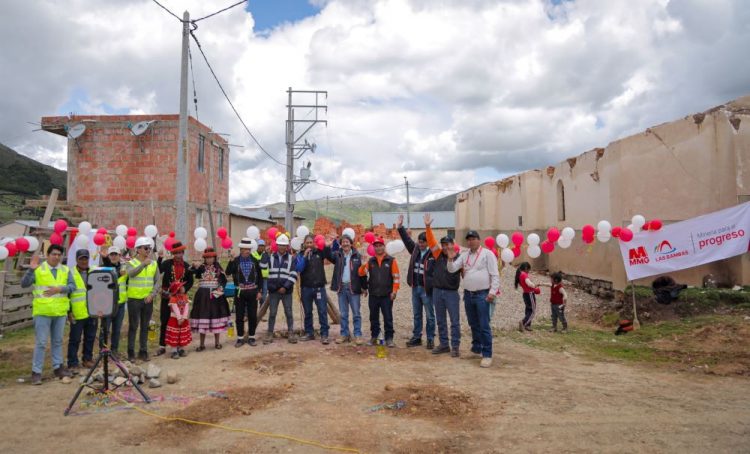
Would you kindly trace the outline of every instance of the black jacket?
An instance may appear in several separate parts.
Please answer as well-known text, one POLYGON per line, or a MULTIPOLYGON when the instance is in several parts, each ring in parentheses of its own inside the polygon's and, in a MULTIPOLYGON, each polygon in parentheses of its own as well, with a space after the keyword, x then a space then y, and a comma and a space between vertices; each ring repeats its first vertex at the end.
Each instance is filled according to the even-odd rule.
POLYGON ((262 288, 262 275, 260 262, 250 254, 249 258, 251 261, 251 269, 250 274, 247 279, 245 277, 241 269, 239 256, 233 259, 228 263, 226 271, 227 277, 231 276, 234 283, 239 289, 242 286, 248 286, 258 288, 262 288))
MULTIPOLYGON (((349 262, 351 292, 354 294, 361 294, 363 289, 367 289, 367 277, 359 276, 359 269, 362 264, 362 258, 356 249, 352 248, 351 255, 349 262)), ((333 257, 334 269, 331 284, 331 291, 340 292, 341 288, 341 281, 346 260, 343 250, 339 249, 333 253, 333 257)))
MULTIPOLYGON (((163 260, 160 256, 157 260, 159 271, 162 275, 162 290, 168 290, 173 281, 173 267, 174 259, 163 260)), ((185 271, 181 281, 185 283, 184 288, 185 292, 191 289, 194 284, 194 276, 190 269, 190 266, 187 262, 183 261, 185 271)))
POLYGON ((407 232, 405 227, 402 226, 398 228, 398 232, 407 250, 411 255, 408 270, 406 270, 407 278, 407 282, 410 287, 421 286, 429 293, 433 286, 427 271, 432 265, 435 259, 429 248, 426 252, 424 258, 421 258, 421 252, 416 244, 410 237, 407 232), (422 273, 418 273, 415 269, 417 263, 421 263, 422 273), (415 275, 418 280, 415 282, 415 275))
POLYGON ((307 256, 304 252, 297 253, 295 268, 301 279, 301 287, 312 288, 321 288, 326 286, 327 280, 325 275, 324 262, 327 258, 330 262, 334 262, 330 246, 325 246, 322 251, 314 247, 307 256))
POLYGON ((448 260, 446 256, 441 252, 437 259, 433 260, 427 271, 429 281, 431 282, 432 288, 436 288, 444 290, 458 290, 461 278, 461 272, 460 270, 453 273, 448 272, 447 267, 448 260))

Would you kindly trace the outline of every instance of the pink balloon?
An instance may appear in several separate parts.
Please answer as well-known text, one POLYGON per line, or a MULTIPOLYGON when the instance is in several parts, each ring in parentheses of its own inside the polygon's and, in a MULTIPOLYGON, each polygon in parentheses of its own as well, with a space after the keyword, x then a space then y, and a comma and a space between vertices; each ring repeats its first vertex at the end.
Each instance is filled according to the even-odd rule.
POLYGON ((321 238, 321 239, 316 238, 315 243, 317 249, 322 250, 325 248, 325 240, 321 238))
MULTIPOLYGON (((127 229, 127 236, 130 237, 135 237, 137 234, 137 229, 133 227, 131 227, 127 229)), ((128 247, 130 247, 129 245, 128 247)))
POLYGON ((18 253, 18 249, 15 242, 11 241, 12 242, 9 242, 4 245, 8 251, 9 258, 14 256, 18 253))
POLYGON ((22 237, 15 240, 15 245, 19 252, 25 252, 29 250, 30 245, 28 240, 22 237))
POLYGON ((137 238, 133 235, 126 237, 126 246, 131 249, 135 247, 136 239, 137 238))
POLYGON ((484 243, 487 248, 493 250, 491 249, 495 249, 495 240, 493 237, 489 236, 484 239, 484 243))
POLYGON ((270 248, 271 252, 275 253, 278 252, 278 246, 275 241, 271 243, 270 248))
POLYGON ((511 237, 512 241, 514 245, 519 246, 523 244, 524 238, 523 234, 519 232, 514 232, 511 237))
POLYGON ((367 248, 367 251, 368 255, 373 256, 375 256, 375 249, 373 244, 369 244, 367 248))
MULTIPOLYGON (((375 234, 372 232, 367 232, 364 234, 364 238, 367 243, 371 244, 374 242, 375 238, 375 234)), ((370 254, 373 255, 375 254, 370 254)))
POLYGON ((622 229, 619 236, 620 240, 627 243, 628 242, 632 240, 634 235, 632 231, 630 229, 626 228, 622 228, 622 229))
POLYGON ((218 230, 217 228, 217 236, 223 240, 223 239, 227 238, 228 233, 226 228, 222 227, 221 226, 218 230))
POLYGON ((49 240, 50 244, 57 245, 62 245, 63 243, 63 237, 58 233, 56 232, 51 235, 49 240))
POLYGON ((68 227, 68 223, 64 220, 60 219, 55 222, 54 227, 54 232, 60 234, 64 232, 68 227))
POLYGON ((106 228, 102 228, 104 227, 97 229, 97 233, 103 234, 104 235, 108 233, 106 228))
POLYGON ((593 237, 595 233, 595 228, 591 225, 588 224, 583 227, 582 232, 582 236, 585 237, 589 237, 593 238, 593 237))
POLYGON ((221 242, 221 247, 225 249, 231 249, 233 245, 233 243, 232 239, 227 237, 228 238, 223 238, 221 242))
POLYGON ((549 254, 554 251, 555 248, 554 243, 549 241, 550 240, 546 240, 541 243, 541 249, 544 253, 549 254))
POLYGON ((278 231, 279 230, 274 227, 272 227, 267 230, 267 234, 269 239, 273 240, 276 238, 276 234, 278 231))
POLYGON ((460 251, 460 246, 458 244, 454 244, 454 251, 457 253, 461 252, 460 251))
POLYGON ((499 256, 498 249, 494 247, 493 247, 490 249, 497 259, 499 256))
POLYGON ((104 244, 106 240, 105 235, 101 233, 96 233, 93 238, 93 241, 95 245, 100 246, 104 244))
POLYGON ((548 230, 547 234, 547 238, 549 242, 553 243, 559 239, 560 237, 560 232, 556 227, 552 227, 548 230))
POLYGON ((514 254, 515 259, 521 255, 521 251, 520 246, 517 246, 512 249, 514 254))
POLYGON ((650 221, 650 230, 655 231, 657 231, 661 229, 663 225, 662 221, 658 219, 655 219, 650 221))

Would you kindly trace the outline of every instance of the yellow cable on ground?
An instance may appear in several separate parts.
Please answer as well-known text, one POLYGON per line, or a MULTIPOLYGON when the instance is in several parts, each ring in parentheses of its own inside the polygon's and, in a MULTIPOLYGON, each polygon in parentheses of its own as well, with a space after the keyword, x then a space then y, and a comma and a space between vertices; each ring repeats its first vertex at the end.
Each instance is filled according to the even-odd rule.
POLYGON ((353 448, 325 445, 321 443, 314 441, 302 439, 291 436, 280 434, 262 432, 249 429, 236 428, 207 422, 189 420, 184 418, 163 416, 140 408, 128 402, 114 393, 107 392, 116 399, 122 402, 127 406, 134 409, 143 414, 167 421, 179 421, 190 424, 200 425, 236 432, 246 433, 258 436, 285 440, 305 445, 314 446, 322 449, 345 452, 360 453, 360 450, 353 448))

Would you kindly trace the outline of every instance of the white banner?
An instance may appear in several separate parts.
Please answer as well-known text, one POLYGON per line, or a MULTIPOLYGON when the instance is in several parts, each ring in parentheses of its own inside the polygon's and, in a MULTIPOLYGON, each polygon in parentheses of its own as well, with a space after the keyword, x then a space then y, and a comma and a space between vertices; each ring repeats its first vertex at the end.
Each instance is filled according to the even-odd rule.
POLYGON ((750 252, 750 201, 743 204, 691 219, 667 225, 657 232, 643 231, 636 234, 629 243, 619 242, 628 280, 633 280, 697 266, 750 252))

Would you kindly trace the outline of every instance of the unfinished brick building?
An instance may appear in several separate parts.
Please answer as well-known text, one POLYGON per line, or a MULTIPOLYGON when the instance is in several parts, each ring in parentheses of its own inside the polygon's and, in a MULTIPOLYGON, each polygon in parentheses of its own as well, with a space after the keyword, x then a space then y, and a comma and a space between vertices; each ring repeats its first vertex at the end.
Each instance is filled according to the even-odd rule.
MULTIPOLYGON (((67 202, 80 208, 84 218, 96 226, 103 226, 111 229, 120 224, 136 227, 140 233, 147 224, 155 224, 162 233, 175 229, 176 203, 177 150, 179 129, 178 115, 105 115, 101 116, 42 117, 42 129, 68 138, 67 202), (85 124, 85 131, 75 139, 69 138, 71 128, 85 124), (143 132, 134 127, 140 122, 150 122, 143 132), (143 133, 136 136, 132 130, 143 133)), ((191 117, 188 123, 189 146, 186 161, 188 171, 187 212, 187 232, 192 232, 196 226, 209 227, 209 201, 215 228, 228 225, 229 218, 228 197, 229 148, 226 140, 206 126, 191 117)))

